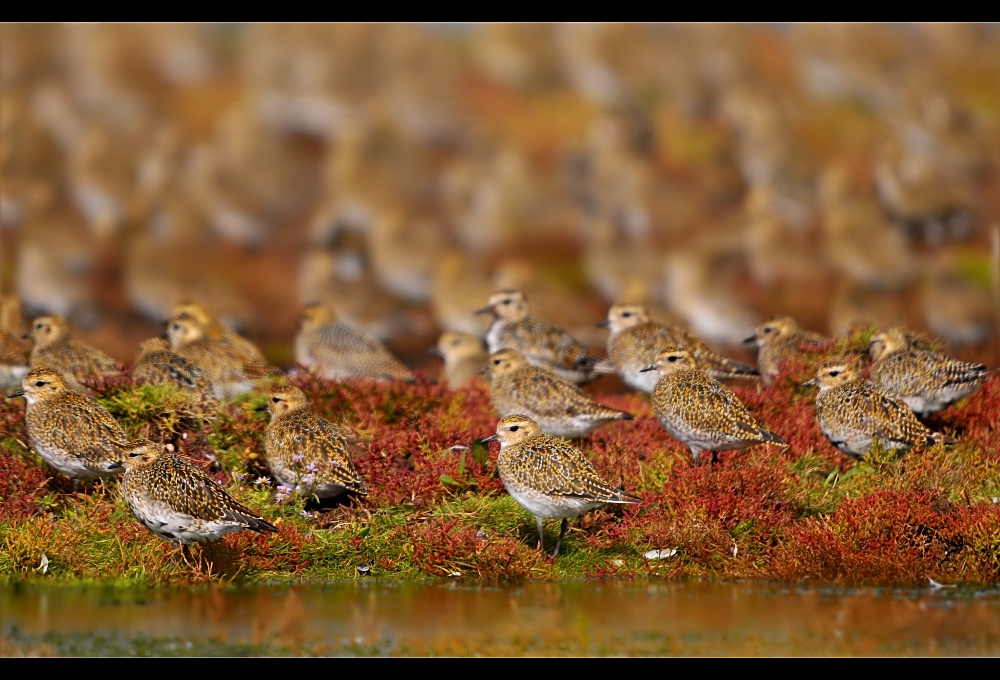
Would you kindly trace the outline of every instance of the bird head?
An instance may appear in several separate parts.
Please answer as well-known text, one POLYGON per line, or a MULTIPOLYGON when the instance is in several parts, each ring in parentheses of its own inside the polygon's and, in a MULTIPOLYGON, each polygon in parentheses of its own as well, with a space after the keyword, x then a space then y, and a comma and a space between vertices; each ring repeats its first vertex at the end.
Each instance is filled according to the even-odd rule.
POLYGON ((644 307, 640 305, 622 304, 616 304, 609 309, 607 319, 597 324, 598 327, 608 327, 612 335, 617 334, 643 323, 649 321, 649 317, 644 307))
POLYGON ((200 339, 205 335, 205 327, 203 323, 194 316, 187 314, 182 314, 172 318, 168 323, 167 332, 171 348, 175 350, 200 339))
POLYGON ((305 394, 298 388, 287 385, 276 385, 267 390, 267 400, 264 406, 256 407, 256 411, 269 411, 274 418, 308 408, 309 404, 305 394))
POLYGON ((487 364, 487 369, 490 377, 494 379, 513 372, 527 365, 527 361, 522 353, 514 349, 503 349, 489 356, 487 364))
POLYGON ((849 358, 840 358, 824 363, 818 371, 816 378, 803 383, 803 386, 818 386, 821 392, 834 388, 852 381, 858 378, 858 372, 849 358))
POLYGON ((333 311, 327 305, 317 302, 306 305, 300 318, 300 327, 303 332, 309 331, 325 325, 335 323, 336 317, 333 311))
POLYGON ((799 330, 798 325, 795 320, 790 317, 784 316, 773 317, 758 326, 754 335, 745 339, 744 343, 760 346, 771 343, 790 337, 799 330))
POLYGON ((42 347, 66 338, 70 335, 68 325, 62 317, 57 315, 48 315, 35 318, 25 340, 29 337, 34 340, 36 347, 42 347))
POLYGON ((109 470, 124 467, 126 471, 142 469, 148 467, 161 457, 169 455, 162 446, 147 439, 137 439, 128 443, 125 454, 120 461, 108 465, 109 470))
POLYGON ((484 442, 499 441, 502 449, 518 444, 542 432, 539 425, 529 417, 522 415, 511 415, 503 418, 498 422, 496 433, 483 439, 484 442))
POLYGON ((434 351, 436 355, 444 358, 446 362, 460 360, 481 355, 485 352, 482 341, 474 335, 455 331, 447 331, 441 335, 434 351))
POLYGON ((877 363, 882 358, 905 350, 909 348, 911 343, 901 329, 897 328, 893 328, 873 335, 868 346, 865 351, 870 354, 873 363, 877 363))
POLYGON ((46 367, 37 367, 30 370, 22 379, 22 389, 7 395, 7 399, 24 395, 29 404, 42 402, 69 389, 66 379, 59 371, 46 367))
POLYGON ((502 290, 492 295, 487 305, 474 313, 479 314, 490 313, 495 319, 502 318, 514 322, 522 320, 528 316, 528 303, 525 294, 518 290, 502 290))
POLYGON ((696 368, 696 364, 692 355, 688 350, 678 347, 666 347, 660 353, 654 363, 640 370, 640 372, 656 371, 661 376, 668 375, 678 370, 696 368))

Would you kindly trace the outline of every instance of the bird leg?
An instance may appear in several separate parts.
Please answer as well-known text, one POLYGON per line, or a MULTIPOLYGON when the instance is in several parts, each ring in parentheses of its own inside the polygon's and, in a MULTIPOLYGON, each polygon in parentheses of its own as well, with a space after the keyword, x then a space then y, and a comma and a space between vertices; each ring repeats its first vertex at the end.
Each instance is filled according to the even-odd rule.
POLYGON ((699 467, 701 464, 700 450, 692 448, 692 453, 694 464, 699 467))
POLYGON ((568 518, 563 518, 561 525, 560 534, 554 551, 551 558, 555 558, 559 553, 562 541, 566 532, 568 525, 568 518))
POLYGON ((538 544, 538 550, 544 552, 544 532, 542 519, 540 517, 536 517, 536 526, 538 534, 539 539, 538 544))
POLYGON ((74 494, 78 494, 80 490, 80 486, 78 478, 74 477, 71 478, 74 494))

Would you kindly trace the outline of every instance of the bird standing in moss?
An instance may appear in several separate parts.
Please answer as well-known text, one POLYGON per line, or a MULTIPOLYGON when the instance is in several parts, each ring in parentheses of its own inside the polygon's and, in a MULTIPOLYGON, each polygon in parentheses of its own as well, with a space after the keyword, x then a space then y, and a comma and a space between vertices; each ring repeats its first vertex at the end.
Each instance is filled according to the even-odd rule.
POLYGON ((235 500, 211 477, 149 440, 141 439, 129 443, 126 455, 114 465, 125 473, 122 479, 122 493, 131 512, 140 523, 156 535, 176 545, 214 541, 226 534, 245 529, 257 532, 277 532, 273 525, 235 500))
POLYGON ((523 354, 514 349, 505 349, 490 355, 488 362, 491 384, 490 390, 493 406, 501 417, 520 413, 534 419, 543 432, 559 437, 574 438, 587 436, 599 427, 614 420, 633 420, 632 414, 599 404, 582 392, 578 386, 546 370, 529 365, 523 354))
POLYGON ((701 465, 701 452, 710 451, 715 462, 718 452, 744 449, 752 445, 763 443, 785 444, 781 437, 769 431, 753 416, 732 391, 697 368, 690 351, 679 347, 667 347, 661 353, 655 363, 645 368, 643 372, 655 372, 659 377, 652 395, 653 408, 660 423, 668 433, 689 447, 696 465, 701 465))
POLYGON ((201 369, 183 357, 171 351, 168 342, 162 338, 150 338, 140 343, 140 354, 132 370, 133 379, 140 379, 154 385, 170 385, 196 394, 209 395, 213 393, 212 385, 201 369))
POLYGON ((272 475, 279 484, 294 490, 300 490, 306 496, 315 495, 319 498, 329 498, 347 491, 367 494, 368 490, 350 458, 352 444, 350 436, 338 426, 321 417, 311 409, 303 392, 295 387, 278 385, 268 391, 266 404, 255 410, 270 412, 271 416, 265 435, 265 458, 272 475))
POLYGON ((562 519, 560 533, 552 557, 558 556, 568 524, 568 520, 608 503, 623 504, 638 504, 640 499, 613 488, 596 470, 581 452, 557 438, 543 433, 536 422, 524 415, 509 415, 500 420, 495 434, 485 438, 483 442, 500 441, 501 447, 497 462, 498 472, 506 489, 519 505, 535 516, 539 540, 538 549, 544 551, 543 519, 562 519))
POLYGON ((74 479, 74 488, 78 478, 86 479, 109 478, 121 473, 116 465, 127 450, 128 438, 122 428, 106 409, 93 400, 72 390, 61 372, 46 367, 35 367, 22 378, 22 389, 7 395, 7 399, 24 395, 27 402, 25 422, 31 443, 42 458, 58 470, 74 479))
POLYGON ((865 458, 876 441, 900 455, 914 448, 922 448, 937 443, 954 443, 955 439, 931 430, 922 424, 902 400, 891 395, 863 379, 851 363, 844 358, 826 362, 818 371, 817 377, 806 382, 803 386, 818 386, 820 391, 816 401, 816 414, 823 433, 834 447, 853 458, 865 458))

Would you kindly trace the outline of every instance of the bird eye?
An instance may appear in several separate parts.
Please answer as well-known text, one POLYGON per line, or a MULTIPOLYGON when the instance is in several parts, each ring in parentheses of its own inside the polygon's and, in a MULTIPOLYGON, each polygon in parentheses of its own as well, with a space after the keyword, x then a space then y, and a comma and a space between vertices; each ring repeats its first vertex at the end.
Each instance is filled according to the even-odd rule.
POLYGON ((36 387, 40 387, 44 385, 45 383, 44 381, 38 380, 40 381, 36 381, 35 385, 36 387))
POLYGON ((679 358, 676 356, 671 356, 667 358, 669 362, 674 362, 679 358))
POLYGON ((41 323, 37 323, 35 327, 38 329, 42 329, 43 328, 43 324, 41 323))
POLYGON ((277 397, 273 397, 272 400, 273 403, 278 403, 280 400, 281 399, 277 397))
POLYGON ((519 426, 511 426, 509 429, 510 432, 517 431, 519 428, 519 426))
POLYGON ((175 330, 180 330, 181 328, 180 324, 176 323, 174 323, 172 327, 175 330))
POLYGON ((632 313, 630 312, 625 312, 621 315, 626 318, 632 316, 632 313))
POLYGON ((493 361, 494 365, 500 365, 501 361, 502 360, 497 359, 493 361))
POLYGON ((828 374, 832 377, 834 377, 840 374, 840 371, 832 371, 828 374))
POLYGON ((133 452, 129 454, 129 457, 132 458, 138 457, 142 454, 137 452, 133 452))
POLYGON ((773 331, 774 330, 770 327, 766 327, 763 329, 764 333, 769 333, 773 331))
POLYGON ((513 301, 510 299, 507 299, 503 300, 502 304, 509 304, 513 301))

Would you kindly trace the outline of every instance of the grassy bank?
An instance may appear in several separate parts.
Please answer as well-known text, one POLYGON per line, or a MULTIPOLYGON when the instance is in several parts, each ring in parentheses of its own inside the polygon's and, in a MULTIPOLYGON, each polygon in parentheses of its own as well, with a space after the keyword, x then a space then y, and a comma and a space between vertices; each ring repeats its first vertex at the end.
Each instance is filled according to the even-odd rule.
MULTIPOLYGON (((234 534, 211 546, 196 546, 186 562, 132 518, 114 483, 87 482, 74 494, 70 480, 45 464, 27 445, 23 400, 5 400, 0 408, 0 575, 4 581, 141 586, 350 578, 365 564, 373 574, 401 578, 450 575, 488 579, 678 576, 736 577, 849 583, 996 582, 1000 576, 1000 448, 1000 376, 996 375, 976 394, 932 418, 930 425, 961 440, 956 446, 936 446, 897 460, 878 451, 856 463, 829 446, 814 420, 815 391, 797 387, 825 356, 865 345, 865 333, 788 365, 780 385, 734 385, 735 392, 769 427, 788 441, 788 449, 761 446, 724 455, 716 466, 693 467, 688 449, 662 431, 645 395, 599 395, 599 400, 635 414, 636 421, 609 424, 578 444, 608 480, 643 498, 641 506, 602 509, 572 522, 563 552, 555 562, 537 553, 533 518, 506 495, 495 471, 496 445, 487 451, 473 442, 493 432, 496 424, 485 384, 455 392, 423 380, 414 385, 353 381, 329 384, 304 374, 287 379, 304 390, 320 414, 351 427, 362 444, 356 462, 372 495, 323 509, 296 497, 278 503, 262 457, 266 415, 252 411, 264 399, 255 393, 223 406, 190 403, 184 393, 133 383, 128 376, 95 385, 95 393, 130 433, 172 444, 179 455, 212 474, 236 498, 278 524, 279 535, 234 534), (648 561, 642 555, 657 550, 677 550, 670 558, 648 561), (43 552, 48 560, 46 572, 39 568, 43 552)), ((551 521, 546 541, 551 550, 559 526, 551 521)))

